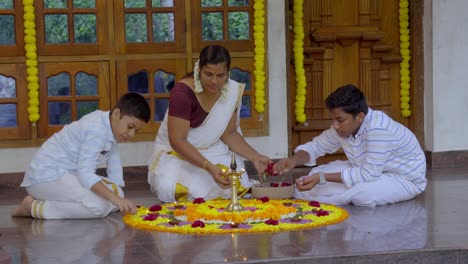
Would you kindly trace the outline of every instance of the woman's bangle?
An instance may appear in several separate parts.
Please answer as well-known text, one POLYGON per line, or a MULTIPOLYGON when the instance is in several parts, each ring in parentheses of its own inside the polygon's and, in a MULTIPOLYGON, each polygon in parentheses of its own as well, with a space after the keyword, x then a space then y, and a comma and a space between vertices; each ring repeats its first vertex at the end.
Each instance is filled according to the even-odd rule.
POLYGON ((206 170, 206 166, 209 162, 207 159, 203 164, 202 169, 205 170, 206 170))

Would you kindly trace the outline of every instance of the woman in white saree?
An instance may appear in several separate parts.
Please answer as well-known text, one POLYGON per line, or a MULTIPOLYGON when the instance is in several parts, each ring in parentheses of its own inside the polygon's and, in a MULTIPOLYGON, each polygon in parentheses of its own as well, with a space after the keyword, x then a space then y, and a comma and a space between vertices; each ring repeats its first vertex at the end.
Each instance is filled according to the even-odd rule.
MULTIPOLYGON (((189 200, 200 197, 205 199, 230 198, 230 180, 225 178, 222 169, 217 164, 229 166, 231 158, 231 151, 236 152, 236 163, 242 168, 244 159, 250 160, 259 173, 263 172, 271 161, 268 157, 261 155, 246 142, 242 136, 239 124, 241 101, 242 95, 245 85, 229 79, 230 63, 230 54, 223 46, 212 45, 204 48, 200 53, 200 57, 195 66, 193 75, 189 75, 176 83, 170 94, 169 107, 156 138, 154 152, 149 162, 148 181, 152 190, 161 201, 167 202, 189 200)), ((240 180, 239 193, 245 193, 254 183, 244 172, 240 180)))

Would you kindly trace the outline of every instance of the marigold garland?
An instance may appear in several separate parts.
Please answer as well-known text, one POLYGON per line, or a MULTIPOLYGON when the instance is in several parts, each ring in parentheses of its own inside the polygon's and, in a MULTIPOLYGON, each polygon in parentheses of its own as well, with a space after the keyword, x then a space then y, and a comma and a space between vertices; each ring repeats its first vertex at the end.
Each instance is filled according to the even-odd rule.
POLYGON ((255 50, 254 61, 255 90, 255 108, 258 113, 263 114, 264 110, 265 100, 265 74, 264 70, 265 52, 264 34, 265 22, 265 9, 264 0, 255 0, 253 7, 254 9, 254 23, 253 30, 255 50))
POLYGON ((411 56, 409 46, 410 48, 409 25, 409 4, 408 0, 400 0, 399 4, 400 10, 399 8, 400 42, 400 54, 403 59, 400 65, 400 102, 401 112, 403 117, 409 117, 411 113, 409 102, 410 102, 410 64, 409 64, 411 56))
POLYGON ((37 59, 36 30, 35 18, 34 5, 34 0, 23 0, 24 18, 24 28, 25 38, 24 36, 25 44, 26 58, 28 90, 29 91, 28 96, 29 97, 28 106, 29 119, 31 123, 35 123, 40 119, 39 110, 39 94, 38 71, 37 65, 38 65, 37 59))
POLYGON ((295 110, 296 120, 301 123, 304 123, 306 120, 305 110, 304 110, 306 98, 306 81, 305 72, 303 64, 304 62, 303 47, 304 43, 303 41, 304 37, 303 16, 303 0, 294 0, 293 11, 293 20, 294 39, 293 46, 294 60, 296 79, 296 93, 295 110))
POLYGON ((199 202, 179 202, 175 204, 169 204, 155 205, 149 208, 140 207, 135 215, 126 214, 122 220, 127 224, 137 228, 157 231, 194 234, 242 233, 249 232, 268 232, 285 231, 319 227, 320 226, 334 224, 345 220, 348 216, 346 210, 336 206, 301 200, 269 200, 265 202, 260 199, 256 200, 241 199, 240 203, 245 210, 241 212, 228 212, 223 209, 229 204, 230 200, 215 200, 199 202), (289 217, 281 219, 285 215, 289 217))

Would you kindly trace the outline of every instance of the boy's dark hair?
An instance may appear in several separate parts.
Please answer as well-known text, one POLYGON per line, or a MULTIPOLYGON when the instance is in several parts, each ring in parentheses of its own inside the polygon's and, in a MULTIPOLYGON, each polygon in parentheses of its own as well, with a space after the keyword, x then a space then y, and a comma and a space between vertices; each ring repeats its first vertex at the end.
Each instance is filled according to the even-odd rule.
POLYGON ((199 67, 201 68, 207 65, 208 64, 214 64, 225 63, 228 71, 230 70, 231 58, 228 50, 222 46, 218 45, 211 45, 204 47, 200 53, 199 62, 199 67))
POLYGON ((150 119, 151 111, 147 102, 145 98, 141 95, 137 93, 128 93, 123 95, 116 104, 113 109, 118 108, 120 109, 121 116, 127 115, 125 116, 135 117, 147 123, 150 119))
POLYGON ((361 112, 367 114, 368 110, 368 106, 364 95, 358 88, 351 84, 347 84, 349 85, 342 86, 338 88, 326 98, 325 103, 327 108, 330 110, 337 108, 339 108, 344 112, 350 114, 354 117, 361 112))

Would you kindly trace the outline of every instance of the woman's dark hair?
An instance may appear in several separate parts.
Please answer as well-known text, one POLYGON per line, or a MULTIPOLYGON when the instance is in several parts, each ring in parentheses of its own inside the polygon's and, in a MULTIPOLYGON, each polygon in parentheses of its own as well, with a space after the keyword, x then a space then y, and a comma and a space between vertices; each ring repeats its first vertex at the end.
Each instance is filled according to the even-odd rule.
POLYGON ((145 98, 141 95, 137 93, 127 93, 121 97, 113 109, 118 108, 120 109, 121 116, 125 115, 131 117, 135 117, 147 123, 150 119, 151 111, 147 102, 145 98))
MULTIPOLYGON (((200 69, 207 65, 208 64, 214 64, 225 63, 228 73, 230 70, 231 58, 228 50, 222 46, 218 45, 211 45, 204 47, 200 53, 199 62, 199 67, 200 69)), ((193 76, 193 72, 189 72, 184 78, 193 76)))
POLYGON ((199 67, 202 68, 208 64, 214 64, 225 63, 228 71, 230 70, 231 59, 228 50, 222 46, 218 45, 210 45, 205 47, 204 47, 200 53, 199 62, 199 67))
POLYGON ((368 106, 364 95, 358 88, 351 84, 347 84, 349 85, 342 86, 337 89, 327 97, 325 101, 326 107, 330 110, 337 108, 339 108, 346 113, 350 114, 354 117, 361 112, 367 114, 368 110, 368 106))

